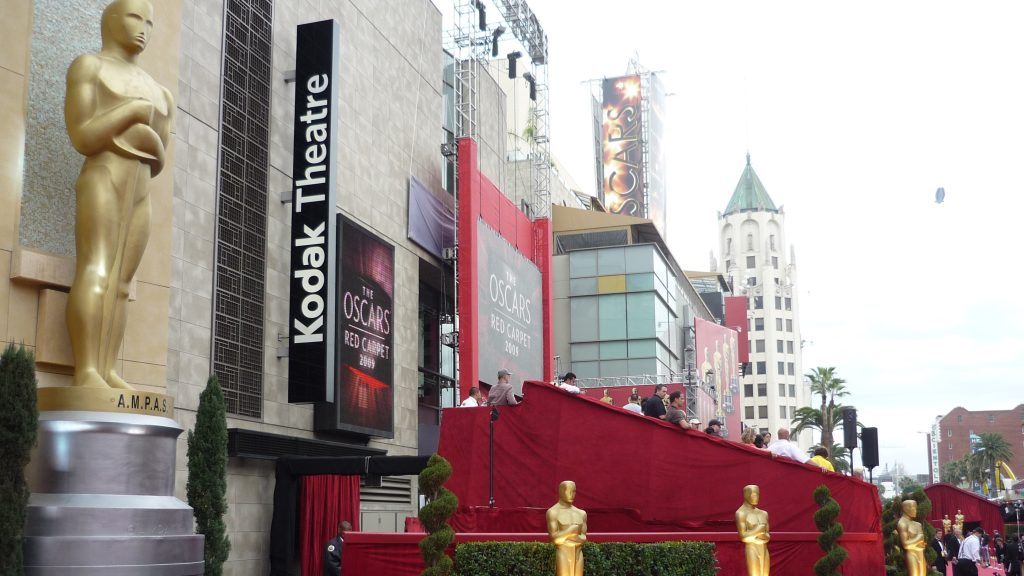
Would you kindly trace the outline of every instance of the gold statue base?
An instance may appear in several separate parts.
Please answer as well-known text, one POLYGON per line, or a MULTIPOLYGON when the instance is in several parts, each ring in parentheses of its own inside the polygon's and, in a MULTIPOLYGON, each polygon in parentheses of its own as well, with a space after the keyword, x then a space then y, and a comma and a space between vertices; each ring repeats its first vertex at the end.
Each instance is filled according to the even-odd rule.
POLYGON ((37 403, 40 411, 85 411, 139 414, 172 418, 174 409, 174 401, 172 397, 164 394, 139 390, 108 388, 93 388, 74 386, 42 388, 37 390, 37 403))

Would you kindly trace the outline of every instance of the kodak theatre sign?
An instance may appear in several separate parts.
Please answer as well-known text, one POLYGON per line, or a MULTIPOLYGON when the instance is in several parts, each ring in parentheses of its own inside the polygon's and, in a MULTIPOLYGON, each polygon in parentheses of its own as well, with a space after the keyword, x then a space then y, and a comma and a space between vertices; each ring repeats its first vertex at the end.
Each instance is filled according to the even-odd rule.
POLYGON ((291 258, 289 332, 289 402, 334 401, 334 368, 336 205, 336 110, 338 95, 338 24, 333 20, 327 20, 297 26, 291 231, 291 258))

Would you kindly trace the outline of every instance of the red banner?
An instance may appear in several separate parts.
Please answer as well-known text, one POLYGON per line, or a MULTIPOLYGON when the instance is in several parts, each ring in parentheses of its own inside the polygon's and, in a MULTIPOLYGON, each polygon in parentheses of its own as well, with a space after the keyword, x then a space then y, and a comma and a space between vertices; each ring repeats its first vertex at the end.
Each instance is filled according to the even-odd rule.
POLYGON ((716 418, 724 423, 723 436, 739 442, 740 431, 740 406, 738 353, 739 339, 736 331, 720 325, 700 319, 695 319, 696 337, 696 359, 699 377, 704 384, 714 386, 715 396, 698 395, 698 413, 704 423, 711 418, 716 418), (701 407, 704 398, 707 406, 701 407))

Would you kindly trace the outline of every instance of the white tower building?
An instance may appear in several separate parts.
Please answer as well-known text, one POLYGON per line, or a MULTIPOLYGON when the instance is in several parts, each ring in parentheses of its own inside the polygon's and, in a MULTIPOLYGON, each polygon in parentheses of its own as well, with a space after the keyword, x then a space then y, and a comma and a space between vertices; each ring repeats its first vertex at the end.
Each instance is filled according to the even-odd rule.
MULTIPOLYGON (((732 284, 734 294, 748 296, 748 333, 750 344, 750 366, 741 382, 741 416, 744 423, 775 435, 780 426, 789 428, 797 408, 810 404, 810 392, 803 375, 795 251, 791 246, 786 251, 785 216, 783 208, 777 208, 752 168, 749 153, 745 168, 725 211, 719 214, 720 248, 719 271, 725 274, 732 284)), ((811 445, 810 431, 795 439, 805 448, 811 445)))

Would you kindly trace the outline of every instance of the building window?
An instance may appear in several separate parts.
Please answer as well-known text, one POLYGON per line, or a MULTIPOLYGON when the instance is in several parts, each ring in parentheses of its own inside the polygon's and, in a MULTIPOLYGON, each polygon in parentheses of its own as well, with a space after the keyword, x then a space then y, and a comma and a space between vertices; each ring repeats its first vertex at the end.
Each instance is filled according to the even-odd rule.
POLYGON ((780 417, 782 419, 786 419, 787 417, 787 411, 785 406, 781 406, 779 407, 780 417))
POLYGON ((793 362, 789 362, 788 364, 787 362, 787 374, 793 376, 791 375, 795 375, 795 365, 793 362))
MULTIPOLYGON (((756 374, 764 375, 767 371, 766 370, 766 362, 762 361, 756 363, 756 374)), ((760 392, 759 395, 761 395, 760 392)))
POLYGON ((778 270, 779 266, 779 264, 778 257, 773 256, 771 260, 772 260, 772 265, 774 269, 778 270))
POLYGON ((791 319, 787 319, 786 322, 786 331, 788 332, 792 332, 793 330, 793 322, 791 319))
POLYGON ((784 348, 784 344, 782 340, 777 340, 777 352, 779 353, 783 353, 784 348))
POLYGON ((989 414, 987 418, 989 423, 994 423, 995 421, 995 415, 993 414, 989 414))
POLYGON ((755 276, 751 276, 747 278, 747 285, 750 286, 756 286, 757 284, 757 279, 755 276))
POLYGON ((762 339, 760 339, 755 341, 755 352, 762 353, 766 352, 765 351, 765 341, 762 339))
POLYGON ((779 311, 782 307, 782 297, 775 297, 775 309, 779 311))
POLYGON ((785 310, 790 311, 792 310, 792 298, 787 297, 786 299, 785 297, 785 307, 784 305, 785 310))
POLYGON ((766 397, 767 395, 767 383, 758 383, 757 385, 758 397, 766 397))
POLYGON ((781 318, 776 318, 776 330, 781 331, 783 328, 783 319, 781 318))
POLYGON ((947 437, 951 437, 952 435, 952 431, 951 429, 947 429, 947 437))
POLYGON ((786 392, 786 386, 783 382, 778 384, 779 388, 779 395, 780 397, 784 397, 786 392))
POLYGON ((795 417, 795 406, 790 406, 789 409, 789 415, 790 419, 794 419, 795 417))
POLYGON ((745 384, 744 387, 744 396, 749 398, 754 396, 754 389, 753 384, 745 384))
POLYGON ((754 309, 759 310, 763 309, 763 298, 762 296, 758 296, 754 298, 754 309))
POLYGON ((748 234, 747 237, 747 250, 750 251, 754 250, 753 234, 748 234))
POLYGON ((961 415, 957 415, 957 423, 962 423, 963 421, 963 416, 961 415))
POLYGON ((213 369, 223 389, 226 413, 255 418, 262 418, 264 349, 268 173, 270 139, 268 119, 271 111, 271 75, 273 4, 271 0, 228 3, 225 13, 219 161, 214 274, 213 369))
POLYGON ((775 239, 775 235, 771 234, 769 238, 770 238, 770 242, 769 242, 771 251, 775 251, 776 250, 775 239))
POLYGON ((952 451, 953 449, 953 447, 952 442, 949 442, 948 445, 948 450, 952 451))
POLYGON ((794 354, 794 348, 793 341, 787 341, 786 344, 786 352, 790 354, 794 354))
POLYGON ((745 418, 749 420, 750 420, 754 419, 755 409, 754 411, 754 406, 748 406, 744 408, 745 418))
POLYGON ((747 256, 746 259, 746 268, 748 269, 752 269, 756 267, 756 257, 754 256, 747 256))
POLYGON ((795 385, 791 384, 790 384, 788 388, 789 388, 789 396, 795 398, 796 396, 795 385))
POLYGON ((758 406, 758 414, 759 418, 763 419, 767 419, 768 417, 768 407, 766 406, 758 406))
POLYGON ((725 254, 727 255, 731 255, 732 247, 732 238, 728 238, 726 239, 726 243, 725 254))
POLYGON ((755 318, 754 321, 754 326, 755 330, 763 331, 764 329, 764 318, 755 318))

